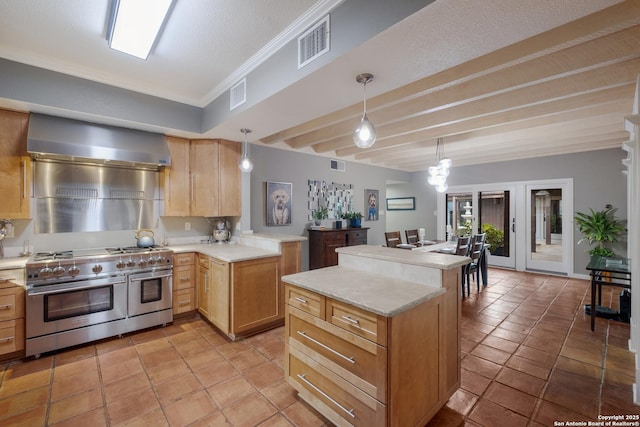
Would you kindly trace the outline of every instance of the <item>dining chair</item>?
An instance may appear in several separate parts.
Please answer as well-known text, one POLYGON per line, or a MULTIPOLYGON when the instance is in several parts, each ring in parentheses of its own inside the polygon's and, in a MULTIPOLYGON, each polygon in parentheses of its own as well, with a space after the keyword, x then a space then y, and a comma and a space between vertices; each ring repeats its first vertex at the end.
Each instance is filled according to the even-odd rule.
MULTIPOLYGON (((458 237, 454 254, 460 256, 468 256, 469 251, 471 244, 471 239, 470 235, 465 237, 458 237)), ((465 285, 466 269, 466 265, 461 268, 461 283, 462 297, 465 298, 465 285)))
POLYGON ((401 239, 401 235, 399 231, 394 231, 392 232, 385 232, 386 246, 394 248, 398 245, 402 243, 401 239))
POLYGON ((483 233, 474 235, 471 242, 468 256, 471 258, 471 262, 465 266, 466 272, 467 291, 467 295, 470 295, 470 283, 472 274, 476 282, 478 293, 480 290, 480 273, 482 258, 484 255, 484 249, 486 234, 483 233))
POLYGON ((405 230, 406 242, 409 244, 418 244, 419 240, 418 231, 417 229, 414 229, 410 230, 405 230))

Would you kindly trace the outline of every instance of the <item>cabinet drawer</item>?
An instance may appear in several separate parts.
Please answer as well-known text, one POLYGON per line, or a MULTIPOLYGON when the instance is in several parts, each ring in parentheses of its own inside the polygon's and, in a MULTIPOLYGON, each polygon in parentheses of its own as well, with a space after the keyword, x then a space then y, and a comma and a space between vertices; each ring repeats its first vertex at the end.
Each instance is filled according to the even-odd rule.
POLYGON ((326 298, 313 292, 307 291, 303 289, 295 287, 295 288, 287 285, 285 292, 285 300, 289 305, 320 318, 325 319, 325 310, 326 298))
POLYGON ((349 231, 347 237, 347 244, 351 246, 356 245, 367 244, 367 232, 366 230, 364 231, 349 231))
POLYGON ((342 231, 337 231, 335 232, 324 232, 323 234, 323 238, 325 242, 338 243, 346 244, 346 235, 347 234, 342 231))
POLYGON ((338 301, 327 299, 326 308, 327 312, 326 317, 327 321, 346 330, 377 343, 383 346, 387 346, 387 331, 386 327, 387 321, 385 317, 374 314, 350 305, 345 304, 338 301))
POLYGON ((1 289, 0 290, 0 321, 15 319, 15 318, 24 317, 24 289, 17 286, 1 289))
POLYGON ((360 337, 294 308, 290 307, 288 318, 288 345, 295 347, 309 357, 321 363, 343 378, 383 403, 386 403, 386 381, 387 349, 368 340, 360 337))
POLYGON ((185 289, 181 290, 173 291, 173 313, 178 314, 190 311, 195 310, 195 289, 185 289))
POLYGON ((209 258, 206 256, 199 256, 198 258, 198 262, 200 266, 205 268, 209 268, 209 258))
POLYGON ((24 325, 24 321, 23 317, 18 319, 0 322, 0 354, 5 354, 23 350, 25 342, 24 325))
POLYGON ((193 288, 195 283, 194 276, 194 267, 190 265, 186 265, 188 266, 174 267, 173 274, 173 289, 176 290, 186 289, 193 288))
POLYGON ((174 254, 174 266, 188 265, 195 264, 195 253, 182 253, 178 254, 174 254))
POLYGON ((350 425, 372 427, 385 425, 386 419, 386 406, 361 391, 326 368, 292 348, 288 355, 288 381, 301 395, 306 400, 314 406, 321 407, 320 412, 337 425, 345 425, 345 421, 350 425))

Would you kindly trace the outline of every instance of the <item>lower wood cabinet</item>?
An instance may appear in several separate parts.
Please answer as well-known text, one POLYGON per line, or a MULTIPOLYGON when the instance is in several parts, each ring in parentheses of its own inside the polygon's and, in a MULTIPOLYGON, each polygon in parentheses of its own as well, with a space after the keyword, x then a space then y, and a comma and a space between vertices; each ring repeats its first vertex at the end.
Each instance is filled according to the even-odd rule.
POLYGON ((199 259, 198 290, 198 310, 213 324, 232 339, 236 339, 268 328, 282 323, 282 303, 280 279, 280 256, 261 258, 230 263, 211 257, 201 255, 199 259))
POLYGON ((25 292, 23 287, 16 283, 10 280, 0 280, 0 360, 6 355, 10 355, 14 356, 20 352, 24 352, 25 344, 25 292))
POLYGON ((460 385, 460 338, 457 332, 460 316, 459 311, 456 273, 444 272, 446 292, 392 317, 385 317, 290 284, 285 285, 286 316, 285 327, 286 348, 285 357, 285 376, 301 397, 335 424, 341 426, 423 426, 433 417, 460 385))
POLYGON ((173 265, 173 316, 194 311, 196 308, 196 253, 180 253, 174 254, 173 265))

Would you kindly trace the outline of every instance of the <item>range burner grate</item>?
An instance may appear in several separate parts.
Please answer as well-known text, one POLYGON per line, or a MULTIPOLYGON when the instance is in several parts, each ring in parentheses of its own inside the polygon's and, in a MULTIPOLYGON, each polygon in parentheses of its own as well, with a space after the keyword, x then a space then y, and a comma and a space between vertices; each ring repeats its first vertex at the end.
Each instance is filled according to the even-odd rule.
POLYGON ((48 252, 38 252, 33 255, 33 260, 36 261, 59 260, 65 260, 73 258, 73 252, 69 250, 70 251, 48 252))
POLYGON ((132 254, 146 252, 161 250, 162 248, 157 246, 142 248, 135 246, 130 247, 108 248, 105 249, 109 255, 132 254))

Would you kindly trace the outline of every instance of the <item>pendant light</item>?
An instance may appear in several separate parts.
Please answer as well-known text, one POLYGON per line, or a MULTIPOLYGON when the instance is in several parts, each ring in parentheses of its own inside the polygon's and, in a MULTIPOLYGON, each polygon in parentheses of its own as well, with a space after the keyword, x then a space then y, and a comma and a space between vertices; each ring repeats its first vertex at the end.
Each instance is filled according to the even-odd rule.
POLYGON ((437 164, 428 168, 429 177, 428 178, 428 183, 435 186, 436 191, 441 192, 445 192, 448 188, 446 180, 449 175, 449 170, 452 164, 452 159, 444 157, 444 146, 443 137, 437 138, 436 151, 436 160, 437 164))
POLYGON ((376 133, 374 125, 369 120, 366 113, 366 85, 372 81, 374 77, 372 74, 366 73, 356 75, 356 81, 364 85, 364 101, 363 105, 364 107, 362 119, 354 131, 353 136, 354 142, 358 148, 369 148, 376 142, 376 133))
POLYGON ((242 172, 246 172, 248 173, 252 171, 253 167, 253 163, 249 156, 249 144, 247 140, 247 134, 252 132, 250 129, 242 128, 241 131, 244 135, 244 139, 241 159, 238 164, 239 167, 242 172))

